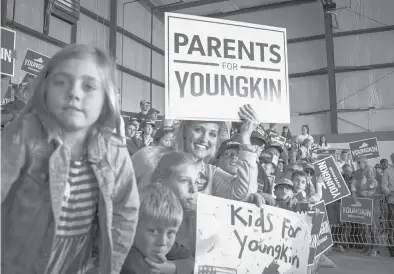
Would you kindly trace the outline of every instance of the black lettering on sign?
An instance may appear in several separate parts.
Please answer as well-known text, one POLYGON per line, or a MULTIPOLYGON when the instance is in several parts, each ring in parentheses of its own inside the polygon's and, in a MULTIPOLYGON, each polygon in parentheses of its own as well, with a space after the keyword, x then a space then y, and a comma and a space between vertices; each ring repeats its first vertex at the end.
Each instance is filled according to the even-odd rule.
POLYGON ((190 55, 198 55, 219 58, 255 61, 266 62, 270 62, 274 64, 281 62, 282 58, 280 45, 259 42, 238 40, 227 38, 220 39, 216 37, 209 36, 205 37, 201 37, 197 35, 189 36, 183 33, 174 33, 174 53, 178 53, 183 52, 190 55))

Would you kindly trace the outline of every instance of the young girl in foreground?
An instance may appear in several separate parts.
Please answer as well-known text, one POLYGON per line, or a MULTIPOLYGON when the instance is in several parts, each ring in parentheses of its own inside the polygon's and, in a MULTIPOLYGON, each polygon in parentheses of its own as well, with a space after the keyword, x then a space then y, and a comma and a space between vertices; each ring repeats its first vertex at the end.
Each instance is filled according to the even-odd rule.
POLYGON ((13 274, 25 273, 44 274, 86 273, 92 252, 93 240, 97 236, 99 248, 99 268, 94 273, 119 274, 125 258, 133 242, 138 216, 139 199, 133 167, 127 150, 119 137, 112 134, 113 126, 120 114, 115 92, 115 67, 110 57, 100 50, 83 45, 70 45, 53 56, 36 80, 33 90, 33 96, 21 116, 4 130, 1 137, 2 168, 1 172, 2 204, 2 269, 4 273, 13 274), (98 216, 99 227, 97 235, 93 235, 94 217, 98 216))

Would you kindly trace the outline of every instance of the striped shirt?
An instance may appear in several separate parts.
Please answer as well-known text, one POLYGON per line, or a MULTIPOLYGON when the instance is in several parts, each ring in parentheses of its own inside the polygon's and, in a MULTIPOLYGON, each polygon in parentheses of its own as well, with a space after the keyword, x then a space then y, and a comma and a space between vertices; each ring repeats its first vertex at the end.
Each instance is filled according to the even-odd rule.
POLYGON ((73 161, 70 164, 69 178, 66 187, 59 220, 57 232, 57 236, 78 236, 90 233, 95 215, 97 210, 99 189, 98 184, 92 169, 87 162, 73 161))

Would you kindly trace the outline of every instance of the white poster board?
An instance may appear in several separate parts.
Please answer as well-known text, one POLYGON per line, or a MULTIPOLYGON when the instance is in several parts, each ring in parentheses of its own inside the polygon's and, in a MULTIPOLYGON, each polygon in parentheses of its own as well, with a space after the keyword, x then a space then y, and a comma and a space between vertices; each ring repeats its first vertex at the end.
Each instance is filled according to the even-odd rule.
POLYGON ((250 104, 258 113, 261 122, 290 123, 290 117, 286 30, 281 28, 189 15, 170 13, 166 13, 165 22, 165 71, 166 75, 165 84, 165 116, 169 119, 239 121, 238 110, 241 105, 250 104))
POLYGON ((275 207, 267 206, 261 209, 251 204, 215 197, 199 193, 198 197, 195 269, 194 273, 206 273, 207 268, 217 271, 211 273, 251 273, 264 274, 273 273, 288 274, 292 273, 306 274, 310 249, 312 221, 311 217, 275 207))

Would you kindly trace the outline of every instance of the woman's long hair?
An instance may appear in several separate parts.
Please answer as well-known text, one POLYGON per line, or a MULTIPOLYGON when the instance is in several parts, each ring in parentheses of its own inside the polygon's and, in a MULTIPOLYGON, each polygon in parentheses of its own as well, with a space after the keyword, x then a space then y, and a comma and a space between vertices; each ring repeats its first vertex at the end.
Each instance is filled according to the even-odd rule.
POLYGON ((320 143, 319 143, 321 147, 323 144, 322 139, 324 136, 325 140, 325 143, 324 141, 326 147, 327 145, 327 139, 325 135, 322 135, 320 138, 320 143))
POLYGON ((282 137, 285 137, 287 139, 292 139, 292 135, 290 129, 286 126, 284 126, 282 132, 282 137), (284 129, 287 128, 288 130, 287 135, 284 131, 284 129))

